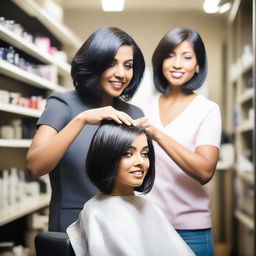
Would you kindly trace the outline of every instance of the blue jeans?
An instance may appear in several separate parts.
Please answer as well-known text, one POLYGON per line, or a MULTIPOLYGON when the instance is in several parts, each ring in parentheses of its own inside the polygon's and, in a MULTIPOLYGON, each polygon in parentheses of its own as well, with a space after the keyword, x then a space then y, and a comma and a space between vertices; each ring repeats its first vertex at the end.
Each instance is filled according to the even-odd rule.
POLYGON ((211 229, 203 229, 199 230, 176 230, 183 239, 197 256, 213 256, 214 254, 214 249, 211 229))

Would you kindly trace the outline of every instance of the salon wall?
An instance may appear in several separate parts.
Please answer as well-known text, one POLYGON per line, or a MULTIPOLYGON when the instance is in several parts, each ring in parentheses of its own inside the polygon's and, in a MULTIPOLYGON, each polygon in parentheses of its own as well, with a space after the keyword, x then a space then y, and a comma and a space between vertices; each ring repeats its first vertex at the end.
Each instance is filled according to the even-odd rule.
POLYGON ((222 106, 222 76, 223 72, 222 57, 222 49, 225 33, 225 25, 226 23, 223 17, 219 15, 208 15, 201 12, 187 12, 154 11, 127 11, 120 13, 104 13, 100 11, 76 10, 70 10, 65 12, 65 23, 79 36, 84 40, 93 32, 98 28, 102 26, 118 26, 133 36, 136 41, 143 51, 147 64, 150 65, 151 54, 162 36, 169 30, 175 27, 190 27, 196 29, 201 35, 205 43, 208 56, 209 68, 208 78, 206 82, 207 88, 208 97, 222 106))

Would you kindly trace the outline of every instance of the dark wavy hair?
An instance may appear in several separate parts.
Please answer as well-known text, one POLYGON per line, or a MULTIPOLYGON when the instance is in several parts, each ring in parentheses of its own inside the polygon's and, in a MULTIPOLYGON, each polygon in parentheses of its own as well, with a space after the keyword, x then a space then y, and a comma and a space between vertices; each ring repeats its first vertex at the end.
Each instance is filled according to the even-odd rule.
POLYGON ((163 62, 174 49, 180 44, 184 41, 189 41, 193 46, 199 67, 199 72, 194 74, 194 76, 187 83, 183 85, 183 90, 189 93, 202 86, 206 78, 208 66, 207 63, 207 57, 204 44, 198 32, 192 29, 186 28, 176 28, 166 33, 159 43, 154 52, 152 57, 153 73, 154 84, 157 91, 161 93, 166 93, 169 88, 167 79, 163 76, 162 67, 163 62))
POLYGON ((116 27, 102 27, 94 32, 84 43, 75 55, 71 64, 71 74, 75 88, 81 96, 96 101, 101 102, 101 91, 98 85, 101 75, 106 69, 110 67, 119 48, 124 45, 132 46, 133 51, 133 77, 130 83, 121 94, 122 99, 129 100, 133 96, 137 89, 143 76, 145 68, 145 61, 142 52, 135 42, 132 37, 127 34, 127 33, 116 27))
POLYGON ((99 127, 94 135, 90 145, 86 160, 86 171, 89 178, 94 185, 102 192, 108 194, 113 190, 116 174, 121 158, 128 149, 137 136, 144 133, 146 135, 149 149, 149 155, 148 155, 150 164, 149 168, 141 186, 133 188, 135 190, 147 194, 152 188, 155 177, 155 157, 153 145, 151 137, 147 133, 144 127, 138 126, 128 126, 124 124, 120 125, 113 121, 105 120, 99 127))

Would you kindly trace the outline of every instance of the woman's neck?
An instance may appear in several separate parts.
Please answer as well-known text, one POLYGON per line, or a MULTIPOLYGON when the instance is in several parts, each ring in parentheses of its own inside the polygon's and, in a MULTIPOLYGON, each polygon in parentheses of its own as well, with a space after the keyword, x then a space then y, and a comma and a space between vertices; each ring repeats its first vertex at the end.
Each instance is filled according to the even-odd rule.
POLYGON ((109 106, 113 106, 113 97, 107 96, 103 96, 101 105, 102 107, 109 106))
POLYGON ((129 196, 134 195, 134 188, 130 187, 128 188, 124 188, 114 187, 110 194, 114 196, 129 196))
POLYGON ((125 194, 121 193, 122 194, 118 193, 112 193, 109 195, 114 196, 134 196, 135 194, 134 193, 130 194, 123 193, 125 194))
POLYGON ((193 92, 189 93, 187 93, 181 90, 177 90, 173 89, 171 90, 165 94, 164 93, 163 98, 168 99, 174 99, 178 100, 179 99, 183 99, 189 97, 190 97, 195 94, 193 92))

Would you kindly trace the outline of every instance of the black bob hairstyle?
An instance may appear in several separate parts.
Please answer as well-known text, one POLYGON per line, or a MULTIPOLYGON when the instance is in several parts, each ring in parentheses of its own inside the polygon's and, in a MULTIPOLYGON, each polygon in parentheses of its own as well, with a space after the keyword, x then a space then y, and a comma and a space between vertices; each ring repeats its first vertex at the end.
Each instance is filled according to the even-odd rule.
POLYGON ((75 55, 71 64, 71 74, 75 88, 82 97, 86 97, 100 103, 101 101, 101 90, 99 86, 99 81, 103 72, 110 67, 119 48, 124 45, 131 46, 133 50, 133 77, 130 83, 121 94, 123 99, 128 100, 133 96, 137 89, 143 76, 145 68, 145 61, 142 52, 135 42, 132 37, 127 34, 127 33, 116 27, 102 27, 95 31, 84 43, 75 55))
POLYGON ((169 90, 168 82, 164 76, 162 70, 162 66, 163 62, 174 49, 180 44, 184 41, 189 41, 192 45, 194 49, 197 60, 197 64, 199 65, 199 72, 194 74, 194 76, 187 83, 183 85, 183 90, 188 93, 192 92, 192 91, 197 89, 202 86, 206 78, 208 66, 207 68, 207 58, 204 44, 198 32, 194 30, 187 28, 175 28, 175 29, 168 31, 160 41, 153 54, 152 58, 153 72, 154 84, 156 89, 161 93, 165 93, 169 90))
POLYGON ((133 188, 134 190, 146 194, 152 189, 155 177, 155 159, 154 150, 151 137, 149 136, 144 128, 140 126, 128 126, 124 124, 118 124, 114 121, 104 120, 95 133, 91 142, 87 156, 86 163, 86 171, 89 178, 94 185, 103 193, 110 194, 114 187, 116 174, 120 161, 122 157, 137 136, 144 133, 146 135, 149 148, 149 156, 148 154, 150 165, 148 171, 141 186, 133 188))

